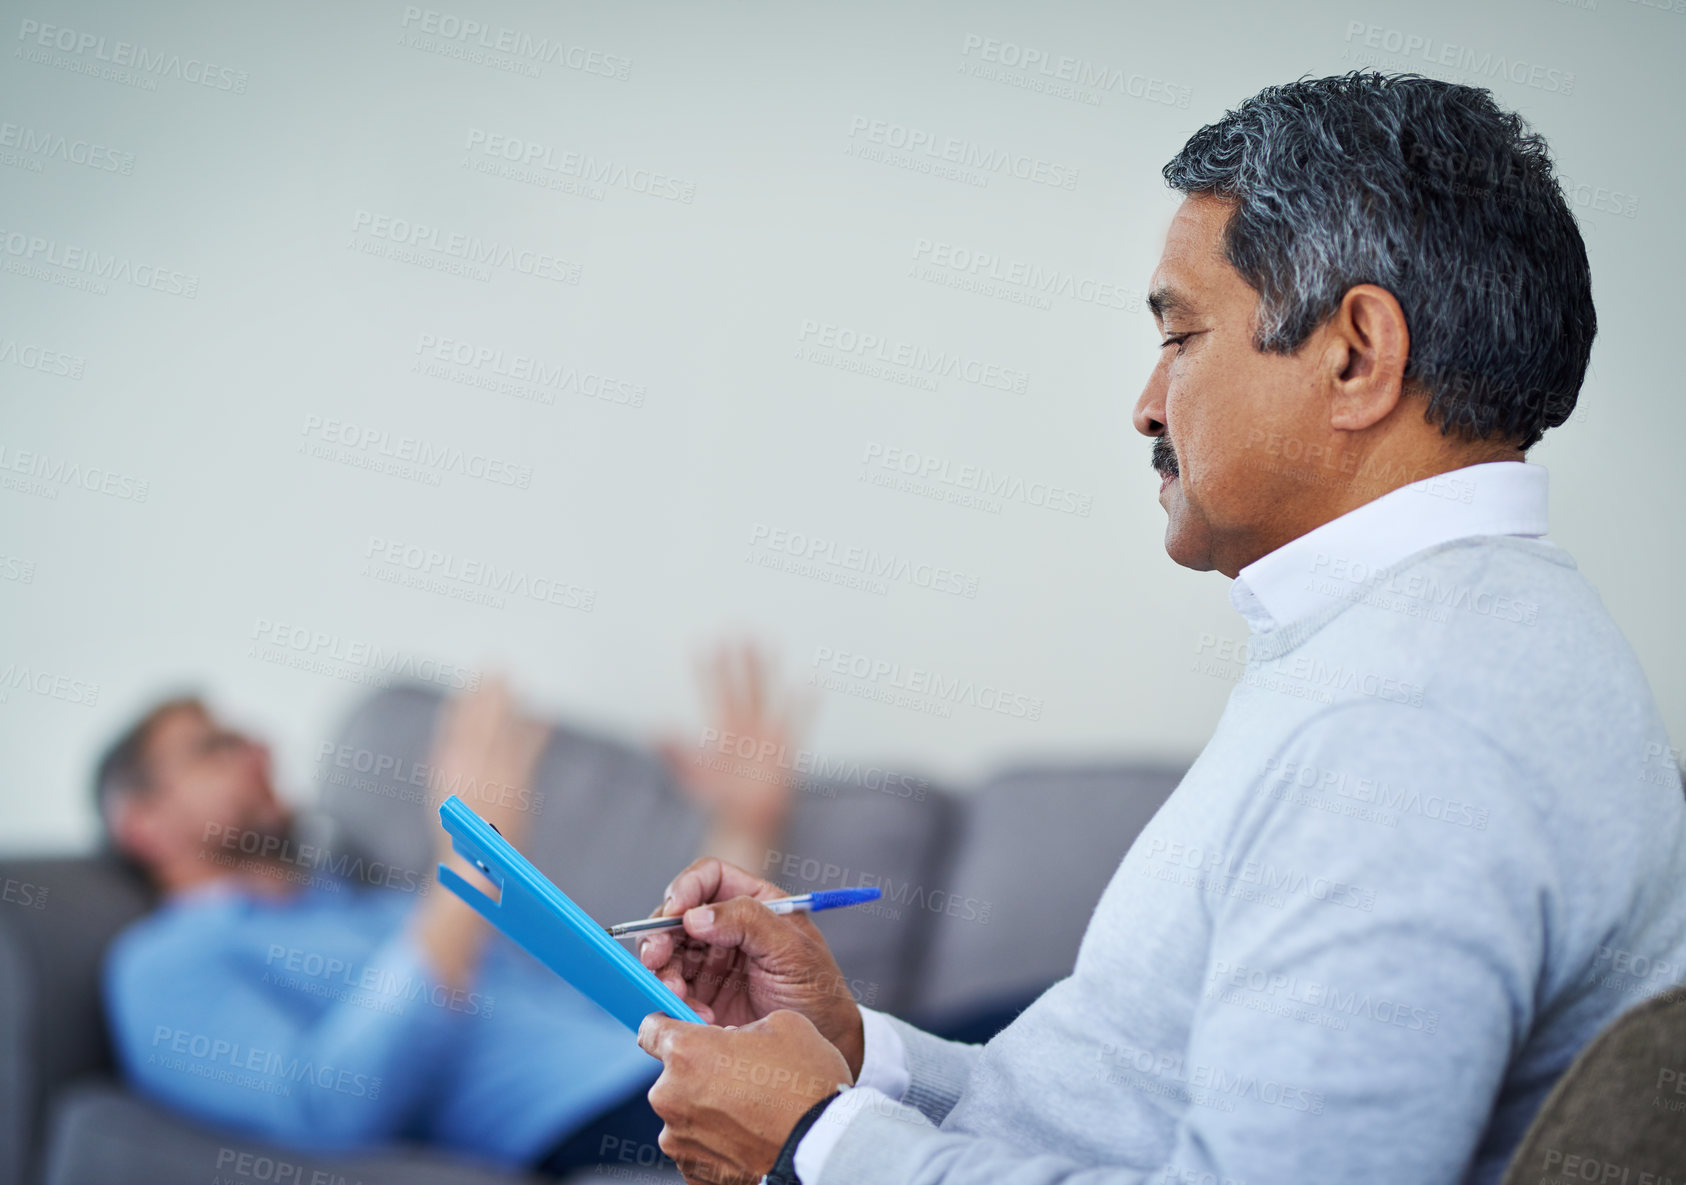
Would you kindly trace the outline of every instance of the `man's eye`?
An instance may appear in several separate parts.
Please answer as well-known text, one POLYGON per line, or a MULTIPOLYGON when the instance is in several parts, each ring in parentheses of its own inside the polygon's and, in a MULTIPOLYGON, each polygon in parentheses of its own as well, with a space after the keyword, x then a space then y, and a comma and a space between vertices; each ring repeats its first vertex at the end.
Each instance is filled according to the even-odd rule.
POLYGON ((1182 353, 1182 346, 1190 335, 1188 334, 1175 334, 1167 337, 1161 344, 1161 349, 1174 344, 1178 346, 1178 353, 1182 353))

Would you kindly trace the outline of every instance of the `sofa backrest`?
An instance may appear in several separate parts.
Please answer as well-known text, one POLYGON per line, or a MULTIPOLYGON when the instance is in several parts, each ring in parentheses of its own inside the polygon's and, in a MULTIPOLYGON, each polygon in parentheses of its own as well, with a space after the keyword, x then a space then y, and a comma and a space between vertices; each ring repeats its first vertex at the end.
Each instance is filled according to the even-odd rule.
MULTIPOLYGON (((704 827, 699 813, 677 793, 660 762, 650 753, 558 724, 540 755, 530 788, 453 787, 471 808, 484 808, 480 796, 495 792, 531 806, 533 817, 522 851, 592 916, 614 921, 648 914, 671 875, 692 859, 704 827)), ((432 687, 403 686, 376 692, 352 709, 317 765, 317 809, 334 827, 327 846, 366 856, 363 880, 405 887, 432 878, 441 826, 431 804, 440 775, 430 766, 434 729, 445 697, 432 687)))
POLYGON ((967 801, 954 842, 913 901, 930 923, 908 1010, 915 1019, 951 1018, 1021 1001, 1069 974, 1092 911, 1131 843, 1181 779, 1187 766, 1117 763, 1022 765, 989 778, 967 801))
MULTIPOLYGON (((593 917, 606 923, 646 916, 673 875, 697 857, 706 823, 654 750, 558 723, 539 760, 531 789, 541 799, 523 852, 593 917)), ((798 775, 799 789, 784 840, 758 873, 797 892, 875 878, 901 883, 924 880, 953 831, 959 810, 953 797, 927 781, 902 774, 888 781, 873 767, 837 766, 818 776, 798 775)), ((320 762, 318 809, 331 820, 346 848, 365 851, 378 867, 399 869, 401 883, 432 873, 438 821, 428 806, 432 733, 444 696, 432 687, 407 686, 379 691, 354 708, 320 762)), ((863 1002, 896 1010, 915 990, 910 979, 926 934, 920 917, 887 920, 857 908, 825 916, 820 921, 846 978, 863 1002)))

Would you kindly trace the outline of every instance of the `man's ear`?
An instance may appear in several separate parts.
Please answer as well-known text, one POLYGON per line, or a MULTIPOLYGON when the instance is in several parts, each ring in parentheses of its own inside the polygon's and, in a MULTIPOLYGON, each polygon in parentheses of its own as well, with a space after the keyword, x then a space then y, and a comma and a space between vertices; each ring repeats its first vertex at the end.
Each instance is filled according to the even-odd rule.
POLYGON ((118 796, 109 805, 109 828, 114 841, 121 851, 143 866, 151 867, 157 860, 157 831, 151 813, 127 796, 118 796))
POLYGON ((1409 332, 1403 310, 1391 292, 1374 284, 1359 284, 1348 290, 1336 312, 1325 325, 1330 428, 1343 431, 1363 431, 1386 418, 1400 401, 1409 351, 1409 332))

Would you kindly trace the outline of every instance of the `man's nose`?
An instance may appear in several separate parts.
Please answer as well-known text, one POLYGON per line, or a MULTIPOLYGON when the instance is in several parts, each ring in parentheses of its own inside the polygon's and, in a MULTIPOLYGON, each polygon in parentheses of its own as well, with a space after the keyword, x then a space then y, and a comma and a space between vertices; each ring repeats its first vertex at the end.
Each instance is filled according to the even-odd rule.
POLYGON ((1135 429, 1145 436, 1157 438, 1165 433, 1165 418, 1163 392, 1163 384, 1159 378, 1159 372, 1157 367, 1148 380, 1133 410, 1132 419, 1135 429))
POLYGON ((270 756, 268 747, 261 742, 243 736, 235 751, 236 759, 252 771, 261 773, 267 768, 270 756))

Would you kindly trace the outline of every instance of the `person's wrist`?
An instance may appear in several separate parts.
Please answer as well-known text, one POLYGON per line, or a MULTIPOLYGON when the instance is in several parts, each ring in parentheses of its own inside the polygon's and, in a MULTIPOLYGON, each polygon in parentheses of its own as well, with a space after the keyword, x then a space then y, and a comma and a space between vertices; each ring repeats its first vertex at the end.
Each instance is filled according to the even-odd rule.
POLYGON ((852 1002, 848 1017, 842 1025, 840 1034, 833 1042, 848 1064, 852 1081, 858 1082, 864 1062, 865 1044, 864 1021, 859 1007, 852 1002))
POLYGON ((773 1166, 763 1178, 764 1185, 805 1185, 797 1175, 795 1167, 795 1153, 802 1140, 828 1106, 841 1095, 841 1091, 835 1091, 811 1105, 796 1121, 780 1149, 773 1166))
POLYGON ((784 831, 789 815, 789 803, 782 801, 769 802, 764 800, 750 804, 740 803, 722 807, 718 814, 719 825, 744 838, 769 847, 774 846, 784 831))

